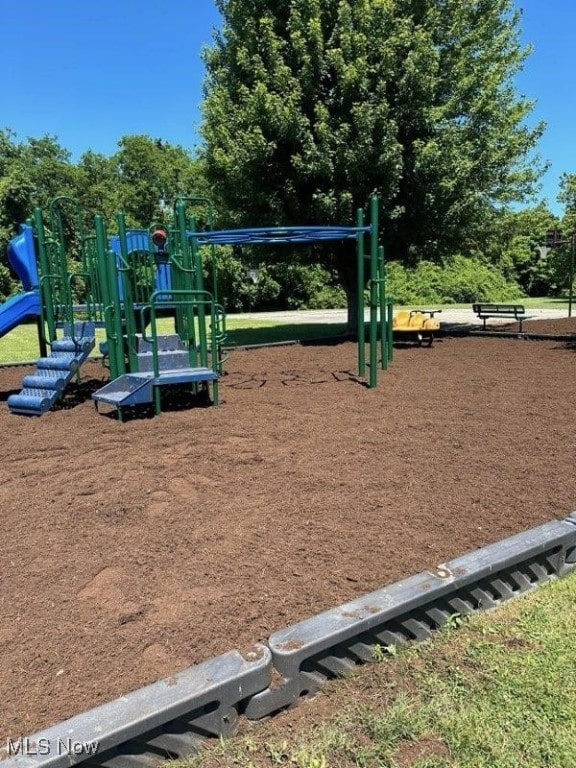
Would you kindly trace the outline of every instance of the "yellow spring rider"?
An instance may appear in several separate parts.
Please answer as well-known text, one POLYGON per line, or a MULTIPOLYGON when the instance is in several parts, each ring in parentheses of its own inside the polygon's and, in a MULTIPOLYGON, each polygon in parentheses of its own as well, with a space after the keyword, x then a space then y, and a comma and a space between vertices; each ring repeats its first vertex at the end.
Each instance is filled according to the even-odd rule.
POLYGON ((440 322, 433 317, 442 310, 400 310, 393 315, 393 333, 399 339, 410 341, 415 341, 421 346, 426 339, 428 346, 432 346, 434 338, 434 333, 440 329, 440 322))

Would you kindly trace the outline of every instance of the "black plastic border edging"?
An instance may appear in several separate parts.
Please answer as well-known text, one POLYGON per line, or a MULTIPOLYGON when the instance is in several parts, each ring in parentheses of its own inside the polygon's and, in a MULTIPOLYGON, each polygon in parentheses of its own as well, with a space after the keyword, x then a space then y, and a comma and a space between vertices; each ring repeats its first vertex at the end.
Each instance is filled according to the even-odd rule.
POLYGON ((2 764, 8 768, 63 768, 78 763, 118 766, 158 764, 158 759, 189 754, 197 749, 202 737, 230 735, 234 730, 242 702, 269 685, 272 675, 270 650, 258 644, 245 658, 237 651, 231 651, 76 716, 19 742, 9 744, 13 752, 21 746, 21 752, 2 764))
POLYGON ((413 640, 424 640, 454 614, 467 614, 477 610, 493 607, 546 581, 576 568, 576 512, 564 521, 554 521, 472 552, 440 566, 435 573, 423 572, 291 626, 272 635, 269 640, 273 666, 282 676, 282 683, 254 696, 248 703, 246 714, 249 718, 259 719, 294 703, 300 696, 315 693, 328 678, 348 672, 359 662, 374 660, 374 647, 379 646, 401 645, 413 640))
POLYGON ((351 670, 357 663, 374 660, 375 649, 426 638, 452 616, 490 608, 576 569, 576 511, 562 521, 555 520, 464 555, 439 566, 435 572, 420 573, 288 627, 270 636, 268 647, 258 646, 244 658, 235 650, 143 688, 24 739, 8 743, 14 756, 0 754, 1 768, 64 768, 78 763, 109 768, 151 768, 167 757, 183 757, 197 749, 202 737, 232 735, 239 713, 256 720, 295 704, 301 696, 315 693, 327 679, 351 670), (273 668, 281 675, 280 685, 272 683, 273 668))

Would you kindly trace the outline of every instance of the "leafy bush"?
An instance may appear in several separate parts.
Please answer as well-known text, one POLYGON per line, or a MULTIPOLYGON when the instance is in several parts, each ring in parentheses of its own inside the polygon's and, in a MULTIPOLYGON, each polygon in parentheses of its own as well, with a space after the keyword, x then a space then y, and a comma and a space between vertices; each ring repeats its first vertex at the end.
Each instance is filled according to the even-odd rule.
MULTIPOLYGON (((274 304, 277 300, 280 293, 280 286, 269 273, 265 266, 252 270, 247 264, 231 246, 218 246, 214 249, 217 268, 217 289, 218 299, 228 312, 252 311, 274 304)), ((205 275, 207 289, 214 291, 210 272, 205 275)), ((205 265, 207 261, 207 253, 203 254, 205 265)))
POLYGON ((4 301, 8 296, 15 292, 20 288, 21 290, 21 285, 12 278, 8 267, 0 263, 0 302, 4 301))
POLYGON ((273 264, 268 267, 270 273, 280 286, 279 302, 276 308, 283 309, 320 309, 341 308, 346 306, 346 299, 344 291, 337 283, 335 277, 319 264, 306 264, 289 262, 285 261, 273 264))
POLYGON ((438 304, 461 303, 472 303, 476 301, 508 301, 520 298, 524 294, 516 282, 507 282, 504 276, 497 267, 484 263, 479 260, 457 255, 440 265, 425 261, 420 262, 415 269, 409 269, 397 262, 390 262, 387 266, 387 292, 394 297, 395 304, 404 305, 423 303, 438 304))
MULTIPOLYGON (((230 246, 220 246, 215 249, 219 300, 228 312, 278 310, 287 309, 321 309, 346 307, 346 299, 343 289, 338 284, 334 275, 318 264, 304 264, 286 259, 269 263, 256 260, 258 253, 252 251, 244 253, 230 246)), ((205 276, 207 289, 212 291, 211 276, 208 269, 205 276)), ((207 263, 207 253, 203 256, 207 263)))

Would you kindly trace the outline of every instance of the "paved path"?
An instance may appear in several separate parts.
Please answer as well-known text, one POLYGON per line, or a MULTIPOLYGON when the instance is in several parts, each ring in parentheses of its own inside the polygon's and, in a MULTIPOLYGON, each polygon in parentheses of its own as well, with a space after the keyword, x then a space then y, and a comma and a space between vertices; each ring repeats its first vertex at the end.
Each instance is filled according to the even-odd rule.
MULTIPOLYGON (((266 321, 271 320, 288 324, 315 323, 346 323, 346 310, 338 309, 327 310, 285 311, 253 313, 244 314, 240 316, 243 320, 250 319, 266 321)), ((443 309, 441 313, 436 316, 443 327, 458 326, 470 326, 477 327, 482 326, 482 322, 471 309, 443 309)), ((544 309, 527 308, 527 318, 534 319, 555 319, 567 317, 567 309, 548 308, 544 309)), ((506 324, 511 322, 511 318, 497 319, 493 318, 488 321, 490 325, 506 324)), ((234 318, 236 315, 228 315, 228 318, 234 318)), ((370 313, 366 312, 367 321, 370 313)))

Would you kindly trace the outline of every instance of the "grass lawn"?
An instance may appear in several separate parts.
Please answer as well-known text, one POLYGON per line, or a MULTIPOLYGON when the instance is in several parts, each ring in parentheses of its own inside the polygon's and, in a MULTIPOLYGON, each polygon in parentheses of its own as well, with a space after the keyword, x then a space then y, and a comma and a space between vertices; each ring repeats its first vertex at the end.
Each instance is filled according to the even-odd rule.
MULTIPOLYGON (((345 330, 345 324, 328 323, 324 324, 286 324, 269 320, 258 320, 235 318, 228 321, 226 346, 232 347, 245 345, 331 337, 343 334, 345 330)), ((21 324, 0 339, 0 364, 27 362, 35 360, 39 355, 36 323, 21 324)), ((173 328, 169 322, 160 320, 158 330, 162 333, 170 333, 173 328)), ((98 343, 105 339, 104 329, 97 329, 97 341, 93 355, 99 354, 98 343)))
POLYGON ((210 768, 240 766, 246 768, 281 765, 303 768, 324 768, 358 766, 389 768, 565 768, 576 765, 576 646, 573 641, 576 630, 576 573, 494 610, 448 626, 428 641, 391 655, 382 651, 382 663, 363 667, 351 678, 330 683, 316 699, 299 705, 296 710, 265 723, 246 724, 244 735, 221 742, 179 766, 210 768))
MULTIPOLYGON (((228 337, 226 345, 231 347, 255 344, 323 338, 341 335, 346 331, 344 323, 308 323, 288 324, 281 321, 246 318, 236 316, 227 318, 228 337)), ((0 339, 0 364, 32 361, 39 357, 36 324, 32 323, 20 325, 0 339)), ((521 301, 528 308, 555 308, 562 309, 567 306, 567 300, 550 298, 529 298, 521 301)), ((437 306, 446 309, 470 309, 470 304, 437 306)), ((98 342, 105 339, 104 330, 97 329, 97 344, 93 354, 98 354, 98 342)), ((159 321, 160 332, 171 332, 171 326, 165 321, 159 321)))

